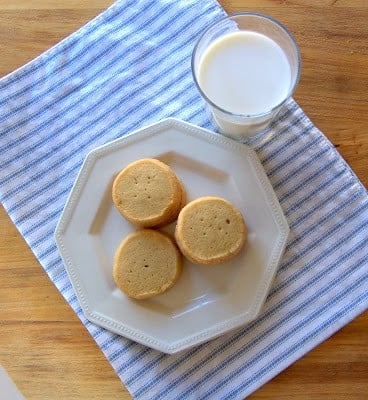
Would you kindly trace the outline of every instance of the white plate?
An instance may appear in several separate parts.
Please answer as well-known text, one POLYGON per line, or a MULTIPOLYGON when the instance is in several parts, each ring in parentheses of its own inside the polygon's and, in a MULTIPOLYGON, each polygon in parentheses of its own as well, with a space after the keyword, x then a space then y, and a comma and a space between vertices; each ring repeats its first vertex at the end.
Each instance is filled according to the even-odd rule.
MULTIPOLYGON (((55 239, 86 318, 109 330, 166 353, 173 353, 203 342, 249 322, 259 314, 268 292, 284 249, 289 231, 288 225, 274 192, 254 151, 248 147, 209 131, 175 119, 170 118, 125 136, 96 149, 88 154, 69 197, 55 232, 55 239), (174 287, 164 294, 150 299, 137 301, 127 297, 115 285, 112 276, 113 255, 120 241, 135 228, 116 212, 111 199, 111 188, 113 180, 117 173, 132 161, 146 157, 157 158, 170 165, 182 180, 186 188, 189 200, 206 195, 215 195, 223 197, 234 203, 242 213, 246 221, 249 233, 245 247, 233 260, 217 266, 195 266, 185 260, 182 275, 174 287)), ((172 232, 174 228, 173 224, 166 229, 172 232)))

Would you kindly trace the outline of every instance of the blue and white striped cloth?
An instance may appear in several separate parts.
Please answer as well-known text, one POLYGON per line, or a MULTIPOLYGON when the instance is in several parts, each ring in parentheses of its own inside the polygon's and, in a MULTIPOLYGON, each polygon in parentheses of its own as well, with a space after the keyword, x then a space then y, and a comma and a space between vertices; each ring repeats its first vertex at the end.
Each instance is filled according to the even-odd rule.
POLYGON ((210 129, 214 129, 191 78, 190 59, 194 42, 206 26, 225 14, 215 0, 123 0, 116 3, 81 29, 39 57, 0 81, 0 190, 2 203, 51 279, 78 315, 135 399, 241 399, 252 392, 366 309, 368 305, 368 198, 366 190, 322 133, 316 129, 296 103, 291 100, 267 134, 253 139, 249 143, 257 152, 275 190, 290 225, 291 232, 287 248, 263 312, 259 318, 250 324, 207 343, 176 355, 167 355, 118 336, 90 323, 84 318, 53 239, 54 229, 84 157, 91 150, 126 133, 169 116, 173 116, 210 129))

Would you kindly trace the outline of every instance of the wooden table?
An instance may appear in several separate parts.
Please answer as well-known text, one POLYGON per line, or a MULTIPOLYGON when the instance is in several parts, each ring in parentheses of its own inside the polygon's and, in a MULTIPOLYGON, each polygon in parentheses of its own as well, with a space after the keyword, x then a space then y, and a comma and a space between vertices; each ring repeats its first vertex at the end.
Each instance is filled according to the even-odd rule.
MULTIPOLYGON (((0 361, 27 399, 130 399, 130 396, 89 334, 48 278, 5 212, 0 208, 0 361)), ((301 80, 294 97, 311 119, 333 143, 366 187, 368 187, 368 1, 362 0, 220 0, 227 12, 254 10, 274 17, 286 25, 296 37, 301 49, 303 63, 301 80)), ((368 399, 368 311, 359 317, 252 395, 250 399, 368 399)), ((33 58, 81 26, 111 4, 113 0, 0 0, 0 76, 5 75, 33 58)))

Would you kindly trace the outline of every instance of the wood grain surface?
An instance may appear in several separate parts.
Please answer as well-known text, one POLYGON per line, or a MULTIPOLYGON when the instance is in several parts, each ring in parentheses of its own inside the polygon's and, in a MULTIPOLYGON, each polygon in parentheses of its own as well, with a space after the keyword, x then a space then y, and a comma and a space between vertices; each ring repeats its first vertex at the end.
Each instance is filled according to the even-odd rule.
MULTIPOLYGON (((68 305, 48 278, 2 207, 0 207, 0 362, 27 399, 120 399, 127 400, 131 398, 100 350, 68 305)), ((294 97, 316 126, 324 132, 366 187, 368 186, 368 1, 364 0, 224 0, 220 1, 227 12, 254 11, 265 13, 284 23, 295 36, 300 47, 303 61, 301 80, 294 97)), ((368 311, 367 311, 254 393, 249 399, 334 399, 368 399, 368 311)), ((0 0, 0 76, 7 74, 35 57, 80 27, 113 2, 108 0, 0 0)))

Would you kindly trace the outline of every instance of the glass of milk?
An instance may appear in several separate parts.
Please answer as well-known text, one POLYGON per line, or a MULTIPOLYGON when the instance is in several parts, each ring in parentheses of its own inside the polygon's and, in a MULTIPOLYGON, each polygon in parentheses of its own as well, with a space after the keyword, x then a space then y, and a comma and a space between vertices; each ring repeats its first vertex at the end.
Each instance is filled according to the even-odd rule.
POLYGON ((241 13, 228 16, 210 26, 201 36, 194 49, 192 57, 192 71, 195 82, 202 96, 208 105, 215 121, 224 135, 240 141, 264 131, 276 116, 284 104, 292 95, 299 81, 301 64, 299 48, 296 42, 288 30, 277 21, 267 16, 255 13, 241 13))

